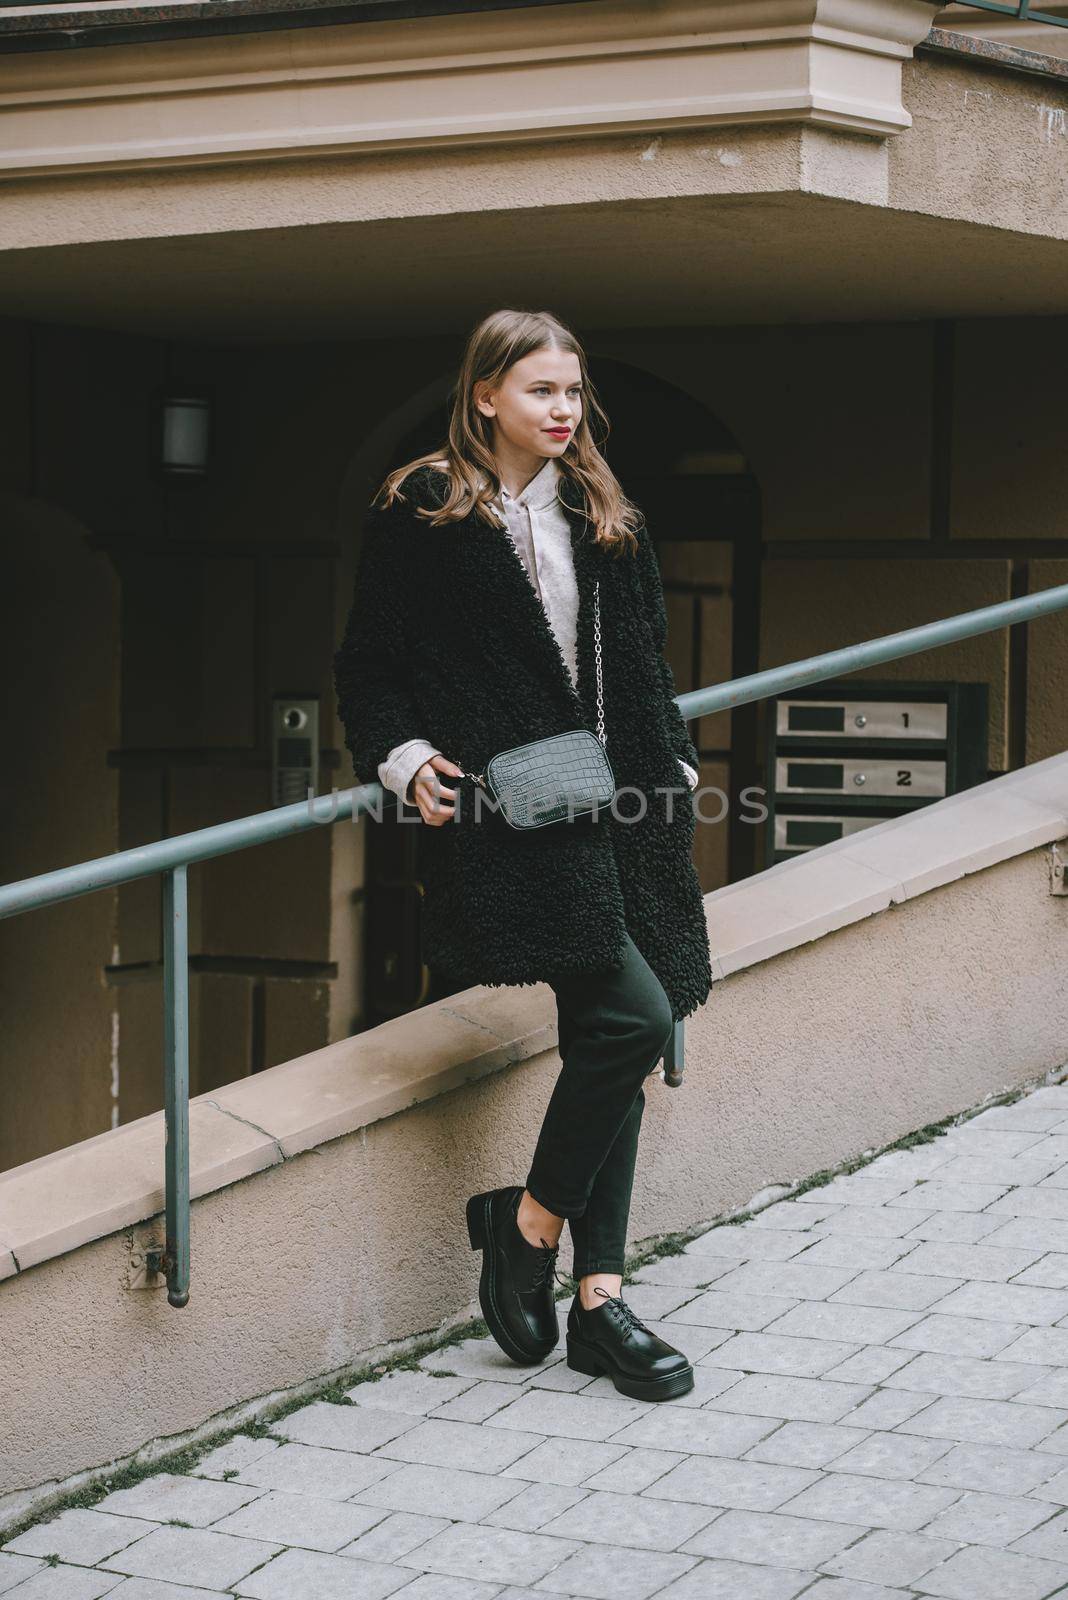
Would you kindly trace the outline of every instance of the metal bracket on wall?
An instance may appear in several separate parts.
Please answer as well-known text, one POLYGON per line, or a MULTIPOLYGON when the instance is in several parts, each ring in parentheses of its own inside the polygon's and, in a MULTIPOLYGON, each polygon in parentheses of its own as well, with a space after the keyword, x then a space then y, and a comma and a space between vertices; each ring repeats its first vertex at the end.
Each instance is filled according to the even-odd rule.
POLYGON ((1056 896, 1068 896, 1068 839, 1051 843, 1049 855, 1050 893, 1056 896))
POLYGON ((166 1286, 165 1274, 170 1268, 164 1245, 157 1240, 151 1240, 141 1248, 135 1245, 131 1252, 129 1265, 130 1274, 127 1286, 130 1290, 159 1289, 166 1286))

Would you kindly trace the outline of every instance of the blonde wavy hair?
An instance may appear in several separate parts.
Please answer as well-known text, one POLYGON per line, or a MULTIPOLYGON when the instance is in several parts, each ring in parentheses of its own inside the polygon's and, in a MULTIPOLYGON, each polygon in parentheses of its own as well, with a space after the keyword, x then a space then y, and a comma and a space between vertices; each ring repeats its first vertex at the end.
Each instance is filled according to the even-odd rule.
POLYGON ((536 350, 548 348, 577 355, 584 387, 582 415, 563 454, 558 459, 562 473, 581 489, 597 542, 617 552, 636 553, 636 530, 644 521, 641 511, 625 494, 599 448, 609 433, 609 422, 589 379, 584 350, 575 335, 549 312, 500 309, 486 316, 469 334, 450 399, 450 417, 446 441, 437 449, 410 460, 388 474, 371 502, 386 507, 406 498, 399 487, 414 469, 426 465, 446 474, 449 485, 445 501, 437 508, 415 507, 416 515, 436 527, 474 514, 496 529, 500 524, 488 504, 502 489, 492 448, 492 419, 482 415, 475 402, 475 385, 482 381, 495 388, 512 365, 536 350))

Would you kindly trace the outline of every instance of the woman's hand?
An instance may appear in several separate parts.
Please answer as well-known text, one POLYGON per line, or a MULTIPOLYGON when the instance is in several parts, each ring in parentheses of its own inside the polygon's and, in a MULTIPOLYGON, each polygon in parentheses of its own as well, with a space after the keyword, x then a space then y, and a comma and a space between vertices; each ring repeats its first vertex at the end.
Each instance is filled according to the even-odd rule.
POLYGON ((439 826, 453 818, 455 809, 456 787, 450 789, 441 784, 438 774, 461 776, 463 770, 443 755, 437 753, 418 769, 411 781, 410 788, 423 820, 432 826, 439 826))

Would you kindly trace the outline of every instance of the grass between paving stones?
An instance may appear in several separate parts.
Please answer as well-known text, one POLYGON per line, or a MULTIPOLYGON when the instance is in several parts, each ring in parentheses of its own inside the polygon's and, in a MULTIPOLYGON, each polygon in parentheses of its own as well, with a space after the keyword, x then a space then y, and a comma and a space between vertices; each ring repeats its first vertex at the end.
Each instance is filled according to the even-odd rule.
MULTIPOLYGON (((33 1512, 0 1535, 0 1547, 31 1527, 49 1522, 66 1509, 91 1509, 110 1493, 163 1472, 179 1475, 190 1473, 204 1457, 237 1437, 274 1438, 273 1426, 289 1414, 314 1402, 344 1405, 356 1404, 345 1391, 393 1372, 419 1370, 423 1357, 489 1333, 484 1318, 474 1317, 446 1332, 417 1336, 415 1347, 391 1359, 353 1364, 319 1385, 313 1379, 297 1392, 263 1404, 259 1417, 218 1430, 210 1439, 110 1470, 102 1469, 85 1485, 56 1499, 45 1513, 33 1512)), ((781 1185, 758 1205, 751 1205, 707 1226, 660 1235, 629 1253, 622 1279, 628 1285, 643 1266, 682 1253, 693 1240, 717 1228, 741 1224, 779 1200, 791 1199, 872 1164, 882 1155, 931 1143, 995 1106, 1010 1105, 1040 1087, 1053 1086, 1068 1079, 1068 1065, 1034 1083, 993 1096, 974 1107, 921 1127, 882 1147, 874 1148, 787 1185, 781 1185)), ((578 1284, 568 1275, 567 1284, 556 1293, 557 1300, 574 1293, 578 1284)), ((446 1368, 424 1369, 430 1377, 446 1378, 459 1375, 446 1368)), ((238 1475, 238 1468, 220 1474, 226 1482, 238 1475)), ((46 1565, 59 1564, 59 1556, 45 1556, 46 1565)), ((189 1525, 175 1520, 172 1525, 189 1525)))
MULTIPOLYGON (((962 1112, 955 1112, 940 1121, 925 1125, 884 1146, 869 1149, 830 1168, 822 1169, 792 1184, 782 1186, 759 1206, 746 1207, 700 1229, 657 1236, 649 1244, 630 1253, 623 1276, 623 1284, 629 1284, 642 1266, 683 1252, 695 1237, 701 1237, 719 1227, 733 1226, 750 1220, 768 1205, 784 1199, 792 1199, 870 1165, 882 1156, 898 1150, 907 1150, 931 1143, 992 1107, 1009 1105, 1042 1087, 1053 1086, 1068 1079, 1068 1066, 1058 1069, 1060 1076, 1046 1075, 1037 1082, 1004 1092, 962 1112)), ((918 1178, 916 1184, 927 1182, 926 1178, 918 1178)))
MULTIPOLYGON (((298 1392, 265 1403, 259 1416, 213 1433, 210 1438, 170 1451, 160 1451, 149 1460, 134 1460, 111 1469, 99 1469, 89 1482, 56 1498, 45 1513, 33 1512, 7 1528, 0 1537, 0 1548, 32 1527, 46 1523, 68 1509, 92 1509, 111 1492, 126 1488, 164 1472, 177 1475, 189 1474, 209 1454, 235 1438, 242 1436, 257 1439, 278 1437, 271 1430, 283 1417, 314 1402, 354 1405, 345 1391, 394 1371, 417 1370, 424 1355, 446 1348, 488 1331, 482 1318, 472 1318, 445 1334, 436 1331, 420 1339, 417 1348, 382 1361, 356 1364, 325 1383, 312 1382, 298 1392)), ((433 1370, 429 1376, 448 1378, 457 1374, 443 1370, 433 1370)), ((237 1469, 230 1469, 221 1475, 227 1481, 237 1476, 237 1469)), ((45 1557, 48 1564, 57 1564, 59 1557, 45 1557)), ((186 1525, 174 1518, 174 1525, 186 1525)))

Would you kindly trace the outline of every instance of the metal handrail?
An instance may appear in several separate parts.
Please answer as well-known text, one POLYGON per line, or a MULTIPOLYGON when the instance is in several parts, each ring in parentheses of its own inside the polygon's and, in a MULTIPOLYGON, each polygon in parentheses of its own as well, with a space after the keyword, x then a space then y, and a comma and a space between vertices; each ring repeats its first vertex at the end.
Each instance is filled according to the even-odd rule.
MULTIPOLYGON (((190 864, 357 816, 381 805, 386 791, 374 782, 133 848, 0 886, 0 917, 6 917, 163 872, 164 878, 163 910, 165 1130, 165 1247, 145 1252, 149 1269, 166 1272, 169 1304, 181 1308, 189 1299, 189 1160, 188 917, 187 870, 190 864)), ((686 720, 748 703, 790 689, 1067 609, 1067 584, 679 695, 675 700, 686 720)), ((681 1083, 683 1024, 679 1020, 665 1055, 665 1081, 681 1083)))
POLYGON ((924 624, 699 690, 690 691, 676 697, 686 721, 713 711, 728 709, 827 678, 896 659, 1062 610, 1068 605, 1068 585, 1061 585, 1029 595, 924 624))

